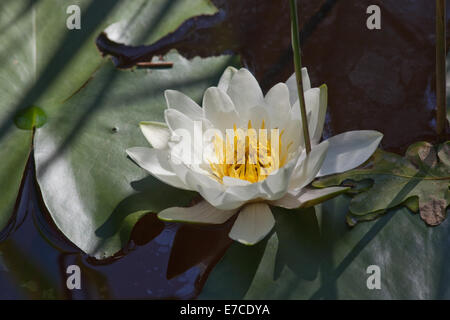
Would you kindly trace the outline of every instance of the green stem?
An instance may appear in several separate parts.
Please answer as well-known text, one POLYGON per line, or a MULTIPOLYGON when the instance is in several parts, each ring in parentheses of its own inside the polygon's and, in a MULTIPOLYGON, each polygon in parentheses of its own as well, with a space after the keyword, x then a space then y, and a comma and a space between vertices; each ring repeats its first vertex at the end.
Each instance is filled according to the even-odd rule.
POLYGON ((308 123, 305 102, 302 79, 302 68, 301 55, 299 35, 299 25, 298 20, 297 5, 296 0, 290 0, 290 7, 292 30, 292 44, 294 55, 294 60, 295 70, 297 82, 297 87, 298 91, 301 116, 305 146, 307 154, 309 154, 311 150, 311 146, 308 123))
POLYGON ((436 116, 437 122, 437 135, 439 140, 445 139, 447 118, 446 120, 446 22, 446 7, 445 0, 436 0, 436 84, 437 106, 437 112, 436 116))

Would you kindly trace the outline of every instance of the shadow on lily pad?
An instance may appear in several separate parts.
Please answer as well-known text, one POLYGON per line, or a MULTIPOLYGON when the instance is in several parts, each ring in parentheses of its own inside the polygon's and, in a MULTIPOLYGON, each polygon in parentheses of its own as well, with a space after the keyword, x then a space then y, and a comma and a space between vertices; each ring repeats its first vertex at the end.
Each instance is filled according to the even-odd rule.
MULTIPOLYGON (((133 227, 137 221, 148 213, 157 213, 167 208, 174 206, 186 206, 191 202, 195 195, 195 193, 174 188, 163 183, 151 176, 147 176, 146 178, 132 182, 131 185, 136 192, 122 200, 116 207, 106 222, 96 230, 96 235, 101 238, 106 239, 119 232, 123 246, 127 243, 133 227), (129 223, 122 224, 127 219, 134 220, 129 223), (121 230, 118 229, 122 226, 121 230)), ((154 221, 155 230, 161 230, 162 222, 155 218, 154 221)))
POLYGON ((295 211, 278 208, 272 208, 276 218, 276 224, 275 231, 277 235, 279 243, 276 259, 274 278, 276 281, 280 276, 284 267, 290 268, 299 278, 307 280, 312 280, 316 278, 319 270, 319 266, 323 253, 323 249, 320 239, 320 230, 314 207, 304 210, 295 210, 295 211))
POLYGON ((287 266, 299 278, 309 282, 317 277, 323 253, 320 237, 319 225, 314 208, 303 210, 290 211, 278 208, 272 208, 276 219, 276 225, 273 231, 265 239, 254 246, 247 246, 234 242, 228 250, 218 265, 214 269, 199 299, 244 299, 252 287, 255 291, 255 279, 261 274, 269 274, 270 280, 276 281, 287 266), (273 238, 278 238, 278 246, 273 245, 273 238), (276 253, 274 261, 270 257, 272 253, 276 253))

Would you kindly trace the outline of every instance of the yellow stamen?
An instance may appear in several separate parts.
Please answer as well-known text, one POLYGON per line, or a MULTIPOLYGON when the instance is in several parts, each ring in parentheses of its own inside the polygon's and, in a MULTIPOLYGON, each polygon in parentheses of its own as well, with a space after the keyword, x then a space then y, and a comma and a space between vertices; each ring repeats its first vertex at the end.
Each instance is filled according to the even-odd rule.
MULTIPOLYGON (((248 181, 252 183, 258 182, 263 180, 275 170, 283 166, 287 159, 288 151, 292 144, 290 142, 284 153, 282 150, 281 140, 284 130, 282 130, 278 138, 278 145, 275 149, 271 142, 271 137, 265 137, 258 136, 252 126, 251 120, 249 121, 247 130, 240 129, 239 133, 236 125, 233 126, 234 137, 230 137, 232 142, 226 139, 226 144, 219 135, 215 135, 214 144, 216 159, 215 163, 210 162, 210 166, 213 174, 221 183, 225 176, 236 178, 248 181), (234 159, 228 159, 231 155, 234 159)), ((261 125, 261 129, 265 129, 265 121, 263 120, 261 125)))

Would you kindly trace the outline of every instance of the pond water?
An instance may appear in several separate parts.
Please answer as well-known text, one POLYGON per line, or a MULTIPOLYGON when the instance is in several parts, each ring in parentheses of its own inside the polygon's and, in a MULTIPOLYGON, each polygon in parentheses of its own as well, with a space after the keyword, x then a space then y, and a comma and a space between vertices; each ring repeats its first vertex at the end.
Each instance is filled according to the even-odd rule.
MULTIPOLYGON (((329 136, 345 131, 359 129, 375 129, 384 133, 383 148, 390 151, 403 153, 408 145, 417 140, 433 141, 435 128, 434 113, 435 104, 434 7, 429 0, 406 1, 390 0, 380 1, 320 0, 302 0, 299 5, 302 28, 303 64, 308 67, 314 87, 326 83, 329 89, 329 107, 325 135, 329 136), (365 10, 371 4, 378 4, 382 9, 382 30, 367 31, 365 10)), ((27 166, 16 207, 16 211, 7 228, 0 233, 0 298, 47 298, 70 299, 107 298, 195 298, 199 293, 209 273, 231 243, 227 236, 232 221, 223 226, 207 227, 189 226, 158 221, 154 214, 148 214, 135 226, 128 247, 108 260, 98 261, 88 257, 66 239, 55 227, 42 203, 31 158, 27 166), (74 264, 81 266, 82 290, 66 290, 67 267, 74 264)), ((129 47, 112 42, 104 35, 98 36, 97 45, 102 52, 113 56, 117 67, 128 68, 175 48, 187 57, 219 55, 225 53, 239 54, 243 65, 254 73, 266 91, 275 84, 286 80, 293 71, 292 54, 290 46, 289 6, 287 1, 225 0, 213 0, 221 12, 212 17, 201 17, 189 20, 175 32, 150 46, 129 47)))

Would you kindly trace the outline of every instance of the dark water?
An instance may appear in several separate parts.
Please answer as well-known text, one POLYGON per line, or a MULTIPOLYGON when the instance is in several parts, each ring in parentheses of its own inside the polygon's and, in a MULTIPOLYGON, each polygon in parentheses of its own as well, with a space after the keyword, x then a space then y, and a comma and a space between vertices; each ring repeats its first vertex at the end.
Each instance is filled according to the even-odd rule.
MULTIPOLYGON (((303 49, 303 62, 308 68, 314 87, 326 82, 329 89, 329 112, 327 117, 326 136, 354 129, 375 129, 385 133, 383 148, 402 153, 408 145, 417 140, 434 141, 435 76, 434 37, 434 0, 408 0, 301 0, 299 6, 302 25, 301 38, 303 49), (367 31, 365 9, 372 4, 378 4, 382 10, 382 31, 367 31)), ((135 227, 128 247, 114 257, 104 261, 97 261, 86 256, 59 233, 42 204, 34 174, 33 161, 29 160, 15 212, 8 227, 0 235, 0 298, 57 298, 62 299, 113 298, 195 298, 206 280, 208 273, 230 244, 227 234, 231 224, 217 227, 202 227, 163 223, 150 214, 146 215, 135 227), (82 290, 66 290, 66 268, 74 263, 82 268, 82 290)), ((290 43, 289 6, 287 1, 273 0, 213 0, 220 9, 218 15, 187 20, 178 30, 151 46, 129 47, 109 41, 103 34, 98 37, 97 45, 102 52, 111 55, 117 67, 128 68, 175 48, 187 57, 216 55, 229 52, 240 54, 243 64, 255 74, 265 91, 278 82, 286 80, 293 71, 290 43)))
MULTIPOLYGON (((325 82, 329 89, 329 109, 326 136, 356 129, 375 129, 384 133, 383 147, 388 150, 403 153, 412 142, 419 140, 433 141, 435 129, 435 8, 434 1, 426 0, 372 0, 312 0, 299 2, 304 66, 308 67, 313 86, 318 86, 325 82), (373 3, 379 5, 382 13, 382 30, 369 31, 366 27, 366 8, 373 3)), ((104 34, 98 38, 97 45, 103 53, 111 55, 115 64, 123 69, 129 67, 175 48, 187 57, 216 55, 229 52, 241 55, 242 63, 254 73, 265 91, 278 82, 283 82, 293 73, 293 61, 290 43, 290 22, 288 1, 213 0, 220 11, 216 16, 195 18, 186 21, 178 30, 150 46, 132 47, 110 42, 104 34)))
POLYGON ((16 212, 7 228, 1 233, 0 254, 0 299, 85 299, 148 298, 178 298, 189 299, 197 296, 205 281, 209 270, 220 258, 231 243, 226 235, 231 227, 230 223, 224 226, 192 226, 160 222, 153 213, 145 216, 134 227, 128 247, 109 259, 100 261, 86 255, 68 241, 56 228, 44 206, 35 179, 34 162, 29 160, 16 212), (81 268, 82 290, 67 290, 66 283, 67 277, 66 270, 69 265, 77 265, 81 268))

